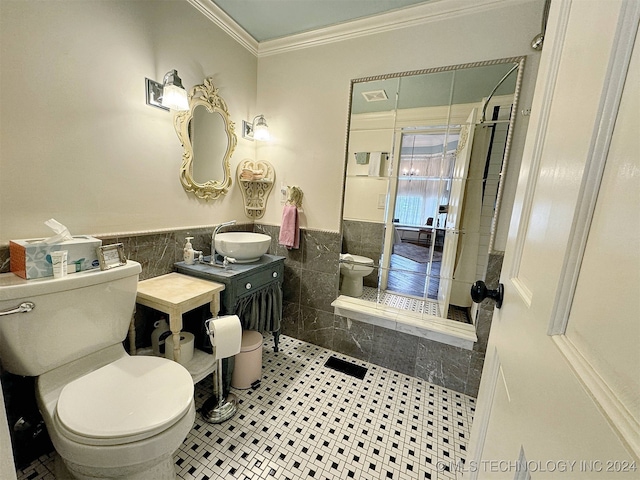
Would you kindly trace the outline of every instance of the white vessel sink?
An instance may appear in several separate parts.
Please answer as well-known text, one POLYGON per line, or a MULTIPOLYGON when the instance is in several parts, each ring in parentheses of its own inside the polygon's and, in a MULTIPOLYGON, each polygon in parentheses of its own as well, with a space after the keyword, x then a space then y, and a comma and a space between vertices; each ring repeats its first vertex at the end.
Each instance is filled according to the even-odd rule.
POLYGON ((264 234, 248 232, 226 232, 215 235, 215 248, 217 253, 223 256, 235 258, 238 263, 249 263, 259 260, 261 256, 268 251, 271 241, 271 237, 264 234))

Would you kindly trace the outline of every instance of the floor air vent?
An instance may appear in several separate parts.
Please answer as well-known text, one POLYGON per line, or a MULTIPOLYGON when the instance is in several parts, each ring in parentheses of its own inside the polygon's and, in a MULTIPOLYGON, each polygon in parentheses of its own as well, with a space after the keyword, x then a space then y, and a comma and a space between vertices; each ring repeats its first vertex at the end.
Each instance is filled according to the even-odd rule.
POLYGON ((326 361, 325 366, 346 374, 353 376, 361 380, 364 378, 367 372, 367 368, 362 367, 340 359, 334 356, 332 356, 326 361))

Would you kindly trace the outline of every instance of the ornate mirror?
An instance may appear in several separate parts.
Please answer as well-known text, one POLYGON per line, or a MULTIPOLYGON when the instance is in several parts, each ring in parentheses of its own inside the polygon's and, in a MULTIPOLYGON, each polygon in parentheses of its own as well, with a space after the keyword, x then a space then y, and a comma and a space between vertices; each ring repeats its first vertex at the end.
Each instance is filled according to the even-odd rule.
POLYGON ((204 83, 193 87, 189 93, 189 110, 175 113, 174 126, 184 150, 180 174, 181 183, 187 192, 192 192, 199 198, 207 200, 217 198, 227 192, 232 183, 230 172, 230 160, 237 143, 234 125, 230 118, 225 101, 220 97, 210 78, 205 78, 204 83))

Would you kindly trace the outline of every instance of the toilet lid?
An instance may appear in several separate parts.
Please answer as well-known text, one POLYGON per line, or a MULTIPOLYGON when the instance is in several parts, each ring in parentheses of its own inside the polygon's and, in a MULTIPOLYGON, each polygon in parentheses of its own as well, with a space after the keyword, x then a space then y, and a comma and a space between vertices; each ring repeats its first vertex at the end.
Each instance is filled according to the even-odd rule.
MULTIPOLYGON (((362 264, 373 265, 374 263, 373 259, 366 257, 358 255, 354 255, 348 254, 352 259, 353 261, 359 263, 357 264, 362 264)), ((341 259, 343 254, 342 255, 341 253, 341 259)))
POLYGON ((157 431, 161 431, 180 419, 190 407, 194 390, 192 377, 184 367, 177 363, 163 358, 146 356, 131 357, 127 356, 66 384, 62 390, 58 399, 56 411, 59 420, 64 427, 76 435, 98 439, 109 439, 136 436, 147 433, 151 436, 157 431))
POLYGON ((356 255, 352 255, 354 261, 358 263, 364 264, 373 265, 374 263, 373 259, 367 257, 356 255))

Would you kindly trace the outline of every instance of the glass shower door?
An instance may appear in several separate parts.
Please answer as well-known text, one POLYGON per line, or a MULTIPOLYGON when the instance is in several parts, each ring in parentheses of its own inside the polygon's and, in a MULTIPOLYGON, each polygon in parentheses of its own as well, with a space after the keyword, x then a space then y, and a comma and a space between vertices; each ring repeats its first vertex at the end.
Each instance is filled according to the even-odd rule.
MULTIPOLYGON (((455 163, 455 155, 459 136, 457 127, 452 130, 445 126, 426 129, 409 128, 402 131, 397 142, 397 161, 395 167, 387 216, 386 254, 381 277, 381 288, 388 292, 437 302, 445 232, 445 225, 455 163)), ((434 305, 425 309, 431 314, 441 315, 446 314, 446 310, 438 312, 434 305)))

